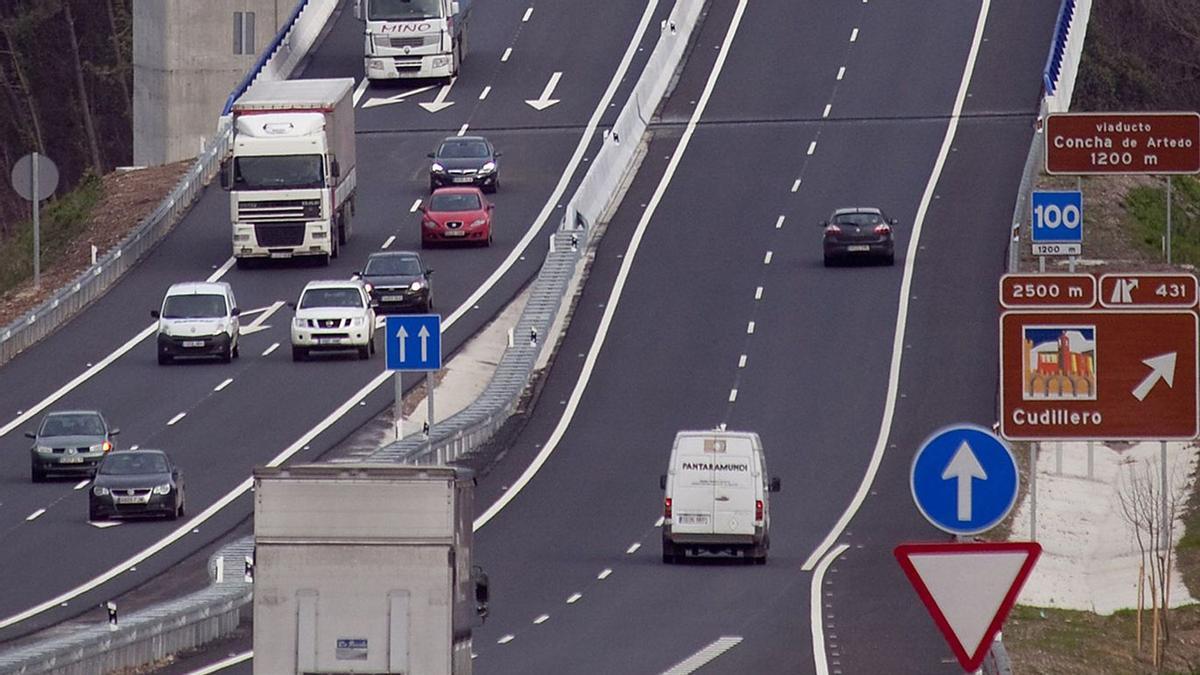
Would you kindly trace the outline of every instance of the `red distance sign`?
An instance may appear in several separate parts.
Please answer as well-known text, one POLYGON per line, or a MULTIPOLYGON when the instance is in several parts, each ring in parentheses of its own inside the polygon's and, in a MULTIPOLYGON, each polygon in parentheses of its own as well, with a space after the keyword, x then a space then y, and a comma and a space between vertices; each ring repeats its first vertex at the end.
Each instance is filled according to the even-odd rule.
POLYGON ((1001 277, 1000 288, 1000 305, 1006 308, 1090 308, 1096 304, 1096 284, 1095 277, 1089 274, 1007 274, 1001 277))
POLYGON ((1197 279, 1193 274, 1179 273, 1149 274, 1143 273, 1113 274, 1103 274, 1100 279, 1100 304, 1105 307, 1117 309, 1138 308, 1188 308, 1195 307, 1197 303, 1197 279))
POLYGON ((1000 332, 1001 435, 1010 440, 1152 440, 1191 439, 1197 435, 1198 390, 1197 349, 1197 316, 1194 311, 1011 311, 1001 315, 1000 332))
POLYGON ((1200 114, 1193 112, 1179 113, 1055 113, 1048 116, 1045 127, 1046 173, 1053 174, 1192 174, 1200 172, 1200 114))

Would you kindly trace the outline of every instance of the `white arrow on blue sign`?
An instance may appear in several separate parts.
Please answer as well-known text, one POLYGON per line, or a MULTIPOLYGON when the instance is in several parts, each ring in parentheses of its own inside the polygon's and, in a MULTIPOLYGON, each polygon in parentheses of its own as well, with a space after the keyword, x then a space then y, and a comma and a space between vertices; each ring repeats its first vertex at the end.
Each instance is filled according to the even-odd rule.
POLYGON ((1015 459, 1006 444, 989 430, 973 425, 958 425, 942 429, 926 440, 914 457, 910 479, 913 498, 920 512, 935 527, 954 535, 974 535, 990 529, 1006 517, 1014 505, 1018 491, 1019 480, 1015 459))
POLYGON ((441 338, 440 315, 394 315, 386 317, 385 336, 386 366, 388 370, 399 371, 429 371, 441 369, 441 338))

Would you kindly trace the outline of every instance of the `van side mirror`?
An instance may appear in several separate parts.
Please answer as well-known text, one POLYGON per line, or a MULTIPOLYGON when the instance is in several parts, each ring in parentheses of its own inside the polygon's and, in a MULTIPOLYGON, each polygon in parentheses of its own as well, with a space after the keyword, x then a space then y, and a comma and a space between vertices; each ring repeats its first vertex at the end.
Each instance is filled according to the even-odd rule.
POLYGON ((820 221, 819 226, 822 227, 828 227, 829 223, 828 221, 820 221))
POLYGON ((428 152, 426 156, 431 159, 436 157, 436 154, 433 152, 428 152))
POLYGON ((781 492, 781 479, 778 477, 774 477, 770 479, 769 486, 769 492, 781 492))
POLYGON ((503 155, 503 152, 499 151, 493 152, 493 156, 498 159, 499 158, 503 155))
POLYGON ((667 477, 664 473, 663 475, 660 475, 660 489, 666 490, 667 477))
POLYGON ((432 268, 427 268, 424 272, 426 276, 433 274, 435 270, 432 268))
POLYGON ((241 312, 240 308, 238 307, 234 307, 231 311, 231 316, 240 316, 241 312))
POLYGON ((25 432, 24 433, 25 437, 32 439, 36 439, 37 437, 36 432, 27 431, 25 432))
POLYGON ((149 311, 151 312, 150 313, 153 318, 160 318, 160 311, 157 309, 153 309, 149 311))
POLYGON ((223 190, 229 191, 232 185, 231 166, 230 160, 226 160, 220 165, 219 175, 220 185, 223 190))
POLYGON ((898 219, 894 218, 890 218, 892 219, 889 219, 889 224, 893 226, 899 225, 898 224, 898 219))
POLYGON ((340 178, 340 165, 336 158, 332 158, 330 162, 330 170, 331 176, 335 179, 340 178))

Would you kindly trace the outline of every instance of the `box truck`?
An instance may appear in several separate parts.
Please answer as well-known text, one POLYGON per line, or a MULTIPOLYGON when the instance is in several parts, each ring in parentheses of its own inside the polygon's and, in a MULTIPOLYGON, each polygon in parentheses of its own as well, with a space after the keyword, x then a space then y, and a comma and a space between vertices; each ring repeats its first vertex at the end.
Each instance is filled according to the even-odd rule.
POLYGON ((471 0, 356 0, 355 11, 358 18, 366 20, 364 62, 366 76, 369 80, 407 78, 441 78, 447 80, 458 75, 461 62, 465 59, 471 0))
POLYGON ((232 106, 233 128, 232 154, 222 167, 221 184, 230 194, 233 254, 241 267, 248 259, 317 256, 326 264, 350 238, 356 195, 355 129, 352 78, 258 81, 247 89, 232 106))
POLYGON ((451 467, 341 462, 255 469, 254 652, 255 675, 356 673, 422 675, 469 675, 471 671, 471 634, 487 611, 487 579, 471 560, 474 477, 469 470, 451 467))

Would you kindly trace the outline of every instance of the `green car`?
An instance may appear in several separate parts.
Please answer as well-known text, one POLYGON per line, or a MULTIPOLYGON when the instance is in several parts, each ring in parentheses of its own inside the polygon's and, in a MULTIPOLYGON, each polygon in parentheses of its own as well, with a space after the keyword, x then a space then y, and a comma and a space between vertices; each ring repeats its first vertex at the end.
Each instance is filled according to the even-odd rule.
POLYGON ((112 428, 98 411, 62 411, 46 414, 36 432, 26 432, 25 436, 35 440, 31 450, 31 475, 33 482, 43 482, 50 473, 93 476, 100 460, 115 447, 112 438, 119 433, 119 429, 112 428))

